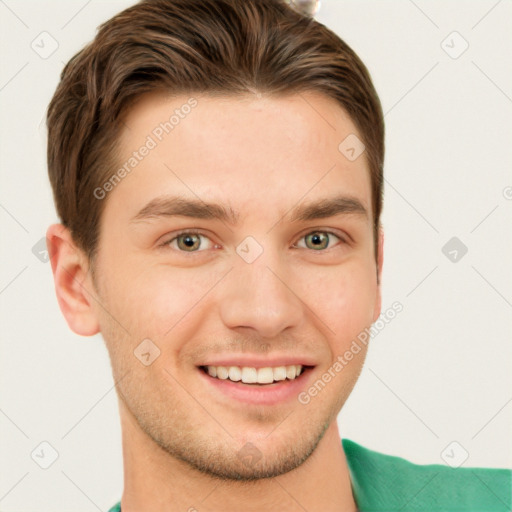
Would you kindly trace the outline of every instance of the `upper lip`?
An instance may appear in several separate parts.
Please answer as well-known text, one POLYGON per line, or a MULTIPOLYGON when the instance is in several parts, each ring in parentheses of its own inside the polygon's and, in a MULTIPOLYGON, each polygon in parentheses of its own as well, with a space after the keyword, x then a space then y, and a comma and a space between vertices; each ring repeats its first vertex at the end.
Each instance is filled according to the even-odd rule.
POLYGON ((256 368, 273 367, 297 365, 308 366, 316 366, 312 358, 305 356, 303 357, 295 355, 276 357, 272 358, 253 355, 253 356, 248 355, 236 356, 230 355, 224 357, 218 356, 198 366, 221 366, 228 367, 232 366, 241 367, 252 367, 256 368))

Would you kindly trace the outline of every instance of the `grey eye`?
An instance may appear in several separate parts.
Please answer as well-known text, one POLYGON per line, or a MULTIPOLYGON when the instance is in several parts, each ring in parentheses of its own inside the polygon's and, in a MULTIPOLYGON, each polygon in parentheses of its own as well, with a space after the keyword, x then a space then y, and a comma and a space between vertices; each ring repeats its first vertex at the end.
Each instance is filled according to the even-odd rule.
POLYGON ((301 238, 298 247, 309 249, 315 251, 323 251, 327 249, 331 248, 330 245, 335 245, 335 241, 343 242, 343 240, 338 236, 328 231, 314 231, 306 235, 301 238))
POLYGON ((200 247, 201 242, 200 241, 200 235, 193 233, 185 233, 177 236, 176 238, 178 245, 178 247, 186 252, 193 252, 200 247))

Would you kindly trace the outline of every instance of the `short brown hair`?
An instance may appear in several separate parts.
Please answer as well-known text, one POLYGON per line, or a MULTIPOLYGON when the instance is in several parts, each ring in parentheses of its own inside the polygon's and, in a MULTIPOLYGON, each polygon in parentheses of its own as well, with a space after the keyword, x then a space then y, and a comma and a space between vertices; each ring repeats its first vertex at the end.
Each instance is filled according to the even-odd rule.
POLYGON ((377 255, 377 239, 382 202, 384 147, 384 123, 381 105, 366 67, 348 45, 324 25, 290 7, 285 0, 145 0, 123 11, 101 26, 94 40, 72 58, 65 67, 48 110, 48 170, 57 211, 62 223, 69 228, 74 240, 92 262, 97 249, 100 220, 105 201, 97 200, 93 191, 108 180, 116 166, 118 142, 122 126, 121 117, 137 97, 145 93, 163 91, 172 94, 206 93, 236 95, 257 91, 275 95, 311 91, 320 92, 336 100, 349 115, 363 138, 371 179, 375 246, 377 255))

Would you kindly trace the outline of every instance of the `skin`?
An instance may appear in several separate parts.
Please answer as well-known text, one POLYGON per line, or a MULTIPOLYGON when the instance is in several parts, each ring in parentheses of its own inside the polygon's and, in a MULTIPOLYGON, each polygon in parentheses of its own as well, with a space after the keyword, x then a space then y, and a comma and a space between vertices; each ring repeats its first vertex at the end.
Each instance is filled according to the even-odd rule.
MULTIPOLYGON (((90 263, 61 224, 52 225, 47 232, 59 306, 73 332, 87 336, 101 332, 109 352, 118 395, 123 436, 124 478, 122 510, 205 511, 266 510, 356 510, 336 418, 358 379, 366 354, 366 346, 306 406, 294 398, 275 405, 243 404, 216 391, 196 368, 215 354, 252 354, 272 358, 300 353, 315 362, 302 389, 310 387, 380 314, 383 235, 379 233, 379 255, 376 262, 373 239, 370 179, 365 154, 350 162, 337 147, 350 134, 361 135, 340 105, 317 92, 275 97, 253 94, 242 97, 216 97, 194 95, 199 104, 108 194, 100 228, 99 250, 92 279, 90 263), (159 217, 131 223, 131 219, 152 199, 165 193, 218 203, 240 214, 236 227, 215 219, 192 219, 184 217, 159 217), (340 194, 357 198, 369 215, 349 213, 328 218, 291 223, 287 212, 299 204, 340 194), (240 257, 235 249, 249 235, 263 247, 263 253, 250 264, 240 257), (161 352, 150 366, 143 365, 133 352, 148 337, 161 352), (196 253, 176 241, 177 231, 197 228, 205 236, 194 238, 196 253), (237 454, 248 442, 256 447, 261 458, 256 462, 243 464, 237 454), (316 231, 335 233, 319 250, 306 235, 316 231)), ((123 163, 155 127, 188 100, 188 96, 168 97, 152 94, 143 97, 128 111, 120 144, 123 163)))

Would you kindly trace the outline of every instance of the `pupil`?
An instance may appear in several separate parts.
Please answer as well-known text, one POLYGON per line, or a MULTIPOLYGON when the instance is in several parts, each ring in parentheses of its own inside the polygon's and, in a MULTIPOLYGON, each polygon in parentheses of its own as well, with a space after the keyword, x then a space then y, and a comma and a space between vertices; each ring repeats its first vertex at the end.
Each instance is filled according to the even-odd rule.
POLYGON ((327 236, 321 233, 315 233, 311 235, 311 240, 314 246, 315 245, 317 249, 318 248, 324 247, 327 240, 327 236))
POLYGON ((195 239, 198 236, 194 235, 187 235, 181 237, 182 244, 187 248, 194 248, 194 246, 198 244, 197 243, 195 239))

